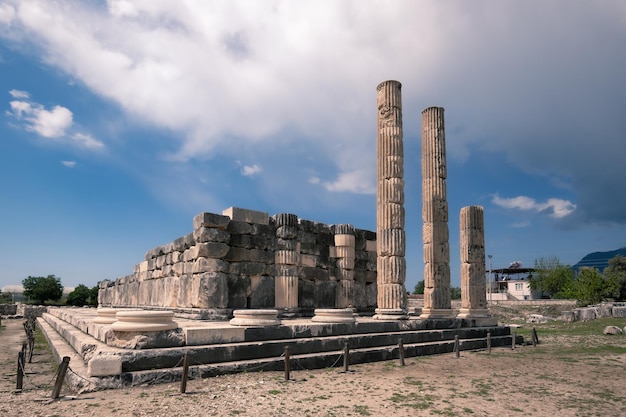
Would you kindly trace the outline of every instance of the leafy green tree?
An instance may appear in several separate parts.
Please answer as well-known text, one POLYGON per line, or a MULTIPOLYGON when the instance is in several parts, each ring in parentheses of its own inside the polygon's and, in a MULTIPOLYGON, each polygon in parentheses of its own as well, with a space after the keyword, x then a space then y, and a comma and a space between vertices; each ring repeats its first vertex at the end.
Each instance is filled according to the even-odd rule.
POLYGON ((49 275, 46 277, 36 277, 30 276, 23 280, 22 284, 24 288, 24 295, 34 301, 43 305, 48 300, 57 301, 63 296, 63 287, 61 283, 61 279, 53 275, 49 275))
POLYGON ((7 292, 1 292, 0 290, 0 304, 9 304, 13 302, 12 294, 7 292))
POLYGON ((414 294, 424 294, 425 283, 424 280, 419 280, 415 286, 413 293, 414 294))
POLYGON ((90 289, 90 294, 89 305, 92 306, 98 306, 98 299, 99 285, 96 285, 90 289))
POLYGON ((557 257, 546 258, 542 257, 535 260, 535 271, 530 279, 530 288, 534 291, 540 291, 554 298, 568 298, 574 283, 574 274, 571 268, 566 265, 562 265, 557 257))
POLYGON ((99 287, 97 286, 90 288, 82 284, 80 284, 68 295, 66 303, 73 306, 83 306, 88 305, 93 306, 97 306, 98 300, 97 302, 98 291, 99 287))
POLYGON ((622 301, 626 300, 626 257, 618 255, 609 260, 609 266, 603 270, 603 275, 608 287, 608 297, 622 301))
POLYGON ((577 301, 581 306, 585 306, 599 303, 606 297, 609 289, 601 273, 595 268, 581 268, 577 277, 573 289, 573 294, 577 301))
POLYGON ((87 305, 90 297, 90 289, 86 286, 80 283, 70 294, 69 292, 66 302, 68 305, 77 306, 82 306, 87 305))
POLYGON ((451 299, 456 300, 462 299, 461 298, 461 288, 457 287, 451 287, 450 289, 451 295, 451 299))

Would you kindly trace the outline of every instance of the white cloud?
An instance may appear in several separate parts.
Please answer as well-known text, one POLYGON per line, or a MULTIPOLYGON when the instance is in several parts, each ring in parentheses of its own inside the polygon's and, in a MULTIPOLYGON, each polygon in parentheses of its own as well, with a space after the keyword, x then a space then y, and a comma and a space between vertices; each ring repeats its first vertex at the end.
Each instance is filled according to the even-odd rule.
MULTIPOLYGON (((376 84, 392 78, 402 82, 405 136, 419 135, 419 111, 434 104, 446 107, 448 161, 466 161, 477 149, 532 174, 566 180, 577 195, 578 211, 591 219, 606 215, 604 207, 614 206, 609 216, 626 223, 626 194, 604 191, 597 197, 598 184, 610 184, 626 175, 626 167, 616 149, 623 147, 624 118, 621 112, 626 91, 622 78, 626 68, 621 51, 626 34, 626 2, 553 1, 544 3, 540 13, 525 1, 498 2, 474 1, 470 7, 461 2, 435 2, 395 1, 393 7, 383 7, 377 2, 348 1, 336 2, 301 1, 243 2, 109 0, 105 8, 95 2, 66 2, 62 8, 55 1, 3 0, 0 37, 32 47, 51 66, 59 69, 92 91, 120 106, 135 120, 178 133, 173 153, 182 161, 245 149, 281 150, 294 144, 300 154, 289 156, 305 159, 311 148, 327 156, 328 161, 346 174, 363 168, 374 178, 376 84), (334 151, 338 142, 355 157, 348 159, 334 151)), ((345 175, 325 184, 328 190, 371 191, 371 186, 361 187, 345 175)), ((554 216, 566 216, 573 206, 546 203, 554 216)))
MULTIPOLYGON (((68 139, 78 144, 83 147, 91 149, 100 149, 104 147, 103 143, 95 139, 90 135, 79 132, 69 132, 73 127, 74 123, 73 118, 73 114, 68 108, 58 105, 55 106, 50 110, 45 109, 41 104, 31 101, 19 100, 13 100, 10 103, 11 110, 7 113, 23 124, 25 130, 34 132, 46 138, 63 139, 68 139)), ((31 95, 27 92, 18 90, 11 90, 9 93, 15 98, 28 99, 31 95)))
POLYGON ((332 182, 326 182, 322 185, 329 191, 334 192, 349 192, 361 194, 375 194, 376 188, 371 179, 368 170, 362 169, 340 173, 336 180, 332 182))
POLYGON ((27 99, 31 96, 30 95, 29 93, 24 91, 18 90, 12 89, 14 90, 10 90, 9 93, 13 98, 22 99, 27 99))
POLYGON ((76 161, 61 161, 62 165, 69 168, 74 168, 76 165, 76 161))
POLYGON ((247 176, 253 176, 261 172, 262 168, 258 165, 254 164, 250 166, 243 166, 241 170, 242 175, 247 176))
POLYGON ((310 176, 308 182, 311 184, 319 184, 320 182, 320 178, 316 176, 310 176))
POLYGON ((52 110, 47 110, 39 104, 16 100, 9 103, 13 112, 12 115, 17 119, 24 122, 26 130, 33 131, 44 137, 53 138, 63 136, 65 132, 73 124, 73 113, 68 109, 58 105, 53 107, 52 110))
POLYGON ((95 139, 90 135, 81 133, 75 133, 71 138, 79 143, 83 146, 87 148, 94 149, 99 149, 104 148, 104 144, 101 142, 95 139))
POLYGON ((538 202, 533 198, 525 196, 519 196, 511 198, 502 198, 497 195, 495 195, 492 200, 493 203, 498 206, 509 209, 516 209, 524 211, 547 212, 549 216, 558 219, 563 218, 573 213, 576 209, 576 205, 567 200, 552 198, 549 199, 544 202, 538 202))
POLYGON ((15 10, 11 5, 2 3, 1 5, 0 3, 0 22, 6 24, 10 24, 14 18, 15 16, 15 10))

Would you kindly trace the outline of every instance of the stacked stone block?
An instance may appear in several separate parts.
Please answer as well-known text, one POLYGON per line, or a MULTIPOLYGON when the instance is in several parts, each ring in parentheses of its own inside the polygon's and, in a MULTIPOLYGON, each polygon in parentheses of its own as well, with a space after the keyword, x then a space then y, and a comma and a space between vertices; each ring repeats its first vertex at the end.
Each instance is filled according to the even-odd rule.
MULTIPOLYGON (((344 256, 338 259, 334 233, 337 227, 298 218, 295 214, 278 214, 271 218, 265 213, 242 209, 230 208, 221 214, 202 213, 194 217, 193 232, 170 243, 148 251, 143 262, 137 265, 131 275, 101 283, 99 297, 100 307, 128 307, 218 310, 221 317, 234 309, 250 308, 257 309, 269 308, 302 309, 312 311, 316 308, 337 308, 338 278, 352 276, 355 282, 353 305, 363 308, 374 307, 376 298, 376 271, 375 232, 354 229, 354 256, 351 262, 344 256)), ((345 250, 340 248, 339 253, 346 254, 345 250)))
POLYGON ((378 290, 377 301, 378 306, 376 318, 383 319, 401 319, 406 317, 406 293, 405 284, 406 272, 404 227, 405 223, 403 165, 403 139, 401 93, 401 84, 396 81, 386 81, 378 85, 377 90, 378 123, 377 130, 377 251, 378 290))
POLYGON ((429 107, 422 112, 422 203, 424 259, 425 264, 424 275, 425 288, 424 293, 424 307, 422 311, 422 318, 446 317, 451 315, 450 278, 450 260, 448 223, 448 209, 446 191, 446 181, 447 175, 445 146, 444 109, 439 107, 429 107))

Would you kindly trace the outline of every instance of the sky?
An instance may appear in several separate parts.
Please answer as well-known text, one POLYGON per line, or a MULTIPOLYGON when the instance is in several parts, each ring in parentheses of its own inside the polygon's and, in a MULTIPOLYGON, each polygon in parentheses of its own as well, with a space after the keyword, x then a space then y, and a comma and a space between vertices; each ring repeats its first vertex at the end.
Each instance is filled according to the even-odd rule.
POLYGON ((88 285, 130 274, 148 250, 193 232, 192 217, 201 212, 219 213, 231 206, 267 212, 296 214, 301 218, 330 224, 349 223, 361 229, 376 230, 376 85, 388 79, 402 82, 408 291, 423 277, 421 198, 421 111, 432 106, 444 107, 447 151, 451 284, 460 287, 459 212, 466 205, 484 206, 486 251, 495 270, 518 260, 530 268, 539 257, 554 257, 571 266, 589 253, 626 247, 626 3, 622 0, 492 1, 318 1, 0 0, 0 288, 28 277, 55 274, 65 286, 88 285))

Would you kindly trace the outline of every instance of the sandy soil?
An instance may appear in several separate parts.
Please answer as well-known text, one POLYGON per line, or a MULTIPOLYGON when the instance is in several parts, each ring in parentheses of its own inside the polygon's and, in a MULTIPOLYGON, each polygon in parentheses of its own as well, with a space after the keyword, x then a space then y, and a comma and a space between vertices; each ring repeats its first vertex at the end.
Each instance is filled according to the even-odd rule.
POLYGON ((22 320, 3 320, 0 332, 0 360, 2 364, 0 386, 0 415, 5 416, 236 416, 385 416, 390 415, 443 416, 609 416, 626 415, 626 336, 571 337, 552 337, 539 335, 541 343, 537 347, 522 346, 493 349, 489 355, 486 351, 462 352, 460 359, 451 354, 406 359, 404 368, 395 361, 350 366, 346 374, 342 368, 306 370, 294 365, 290 381, 284 381, 284 372, 258 372, 188 381, 186 394, 180 394, 180 384, 163 384, 77 395, 63 390, 61 399, 50 401, 56 365, 45 345, 37 345, 32 363, 26 365, 27 372, 22 393, 15 393, 17 355, 23 335, 22 320))

